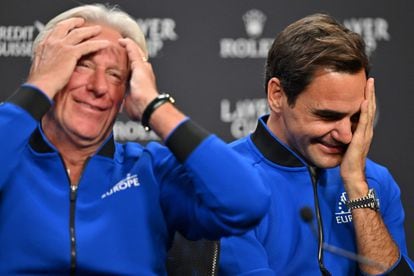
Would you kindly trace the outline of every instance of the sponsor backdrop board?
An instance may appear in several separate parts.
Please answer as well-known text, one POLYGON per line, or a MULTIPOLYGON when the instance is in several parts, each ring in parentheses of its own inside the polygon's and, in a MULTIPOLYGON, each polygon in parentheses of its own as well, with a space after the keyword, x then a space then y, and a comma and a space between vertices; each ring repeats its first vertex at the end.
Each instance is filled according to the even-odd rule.
MULTIPOLYGON (((296 0, 288 1, 260 0, 253 1, 227 0, 194 1, 188 0, 165 1, 159 0, 120 0, 102 2, 118 5, 133 16, 140 24, 148 40, 151 62, 157 75, 159 91, 171 93, 176 99, 178 106, 191 117, 227 141, 231 141, 249 133, 255 126, 257 117, 267 112, 263 82, 265 56, 271 42, 277 33, 288 24, 306 15, 317 12, 327 12, 364 37, 373 67, 372 74, 376 79, 376 89, 378 105, 378 117, 370 157, 388 167, 400 185, 407 218, 405 227, 410 255, 414 256, 414 234, 413 230, 414 214, 414 166, 414 141, 413 137, 414 109, 412 105, 414 101, 414 53, 414 39, 411 28, 414 24, 414 2, 407 0, 387 1, 383 0, 315 1, 296 0)), ((4 100, 24 81, 29 69, 31 46, 34 38, 50 18, 60 12, 77 5, 78 1, 61 0, 13 1, 0 1, 0 66, 1 82, 0 101, 4 100)), ((133 140, 145 143, 158 138, 152 133, 145 133, 139 123, 130 121, 121 113, 114 128, 117 139, 122 141, 133 140)))

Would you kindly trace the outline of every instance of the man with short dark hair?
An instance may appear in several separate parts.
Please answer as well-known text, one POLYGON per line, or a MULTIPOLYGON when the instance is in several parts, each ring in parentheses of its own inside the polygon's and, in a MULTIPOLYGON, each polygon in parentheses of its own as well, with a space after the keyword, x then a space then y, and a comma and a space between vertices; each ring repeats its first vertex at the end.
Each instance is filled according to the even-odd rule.
POLYGON ((254 133, 233 143, 233 148, 249 158, 258 169, 272 192, 271 208, 258 227, 244 235, 221 239, 220 275, 321 275, 348 275, 394 273, 400 275, 412 275, 413 262, 408 258, 403 224, 404 213, 400 198, 400 189, 386 168, 368 159, 367 156, 372 138, 375 113, 374 79, 369 77, 369 64, 362 38, 325 14, 314 14, 292 23, 277 36, 269 52, 266 64, 266 90, 270 114, 261 118, 254 133))

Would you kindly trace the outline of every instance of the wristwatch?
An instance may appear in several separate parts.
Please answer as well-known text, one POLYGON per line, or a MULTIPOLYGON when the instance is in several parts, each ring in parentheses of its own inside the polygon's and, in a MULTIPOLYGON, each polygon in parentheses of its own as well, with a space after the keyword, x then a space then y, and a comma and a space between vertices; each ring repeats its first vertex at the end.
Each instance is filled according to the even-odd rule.
POLYGON ((379 201, 373 188, 372 188, 368 190, 368 194, 366 196, 356 199, 347 201, 346 203, 347 207, 351 210, 361 208, 369 208, 375 211, 378 211, 380 206, 379 201))

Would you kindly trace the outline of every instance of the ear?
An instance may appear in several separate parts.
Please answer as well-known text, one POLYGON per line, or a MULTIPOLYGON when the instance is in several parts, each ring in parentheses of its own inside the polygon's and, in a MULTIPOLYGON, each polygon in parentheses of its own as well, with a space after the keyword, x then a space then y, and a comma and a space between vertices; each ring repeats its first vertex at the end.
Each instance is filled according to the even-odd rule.
POLYGON ((125 102, 125 97, 124 97, 121 103, 118 113, 122 113, 124 108, 125 102))
POLYGON ((281 86, 280 80, 278 78, 274 77, 268 81, 267 94, 267 99, 270 109, 274 112, 278 113, 280 112, 283 105, 284 95, 283 89, 281 86))

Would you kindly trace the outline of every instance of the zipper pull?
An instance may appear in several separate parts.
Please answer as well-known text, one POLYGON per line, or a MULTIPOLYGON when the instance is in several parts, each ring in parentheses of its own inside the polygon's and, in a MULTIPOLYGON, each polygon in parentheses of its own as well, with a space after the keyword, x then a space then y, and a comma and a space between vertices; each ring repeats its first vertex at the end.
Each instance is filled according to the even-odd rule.
POLYGON ((77 190, 78 186, 76 185, 70 185, 71 192, 70 195, 70 199, 71 201, 75 201, 76 199, 77 190))

